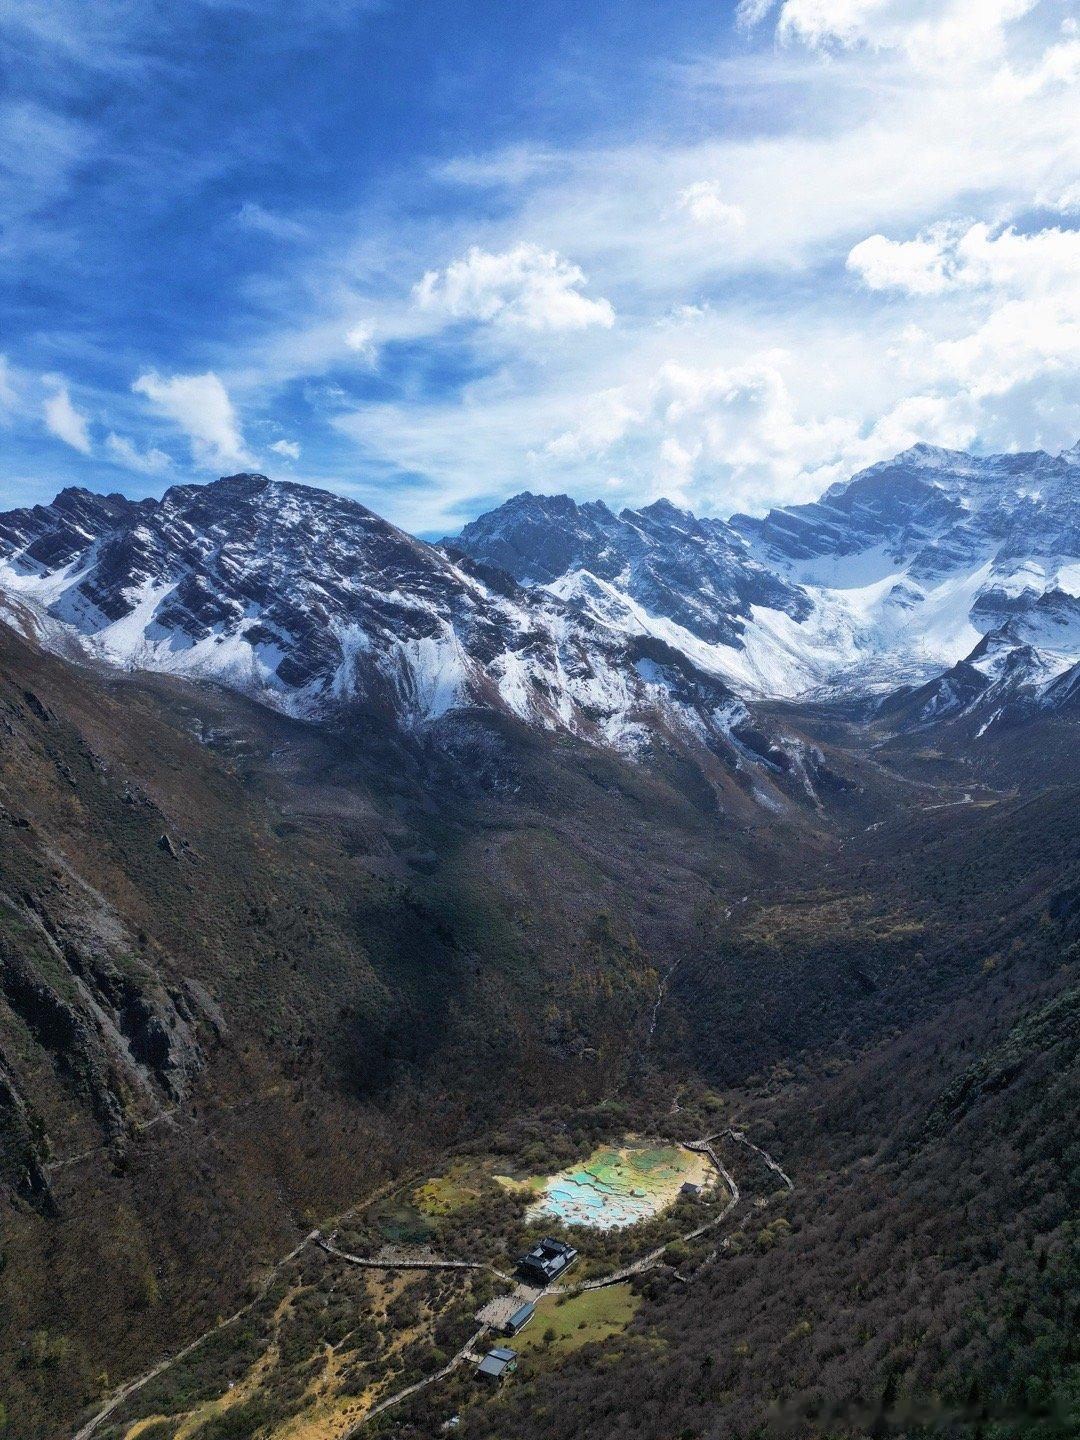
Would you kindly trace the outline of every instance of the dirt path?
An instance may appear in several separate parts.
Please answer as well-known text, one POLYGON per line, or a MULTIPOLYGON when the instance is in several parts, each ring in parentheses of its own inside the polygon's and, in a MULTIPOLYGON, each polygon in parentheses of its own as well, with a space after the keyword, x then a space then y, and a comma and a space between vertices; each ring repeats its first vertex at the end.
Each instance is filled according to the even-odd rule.
POLYGON ((325 1253, 359 1267, 386 1270, 485 1270, 508 1283, 516 1283, 511 1276, 485 1261, 477 1261, 389 1255, 381 1258, 361 1257, 336 1247, 331 1236, 330 1241, 317 1236, 316 1243, 325 1253))
MULTIPOLYGON (((103 1423, 128 1399, 175 1364, 192 1353, 208 1339, 235 1323, 261 1301, 280 1272, 310 1245, 321 1239, 321 1229, 315 1229, 310 1232, 290 1251, 273 1264, 253 1298, 228 1317, 203 1332, 178 1351, 166 1356, 149 1370, 128 1382, 112 1394, 103 1406, 73 1434, 72 1440, 90 1440, 103 1423)), ((397 1176, 334 1218, 335 1225, 358 1214, 399 1187, 408 1177, 397 1176)))
POLYGON ((719 1134, 708 1137, 708 1141, 724 1138, 729 1138, 735 1142, 743 1145, 758 1155, 770 1170, 777 1174, 790 1192, 795 1190, 794 1182, 774 1159, 762 1148, 747 1139, 744 1133, 729 1128, 719 1134))
MULTIPOLYGON (((739 1203, 741 1197, 737 1182, 715 1152, 713 1141, 728 1137, 756 1152, 770 1168, 781 1176, 790 1189, 794 1189, 793 1183, 771 1156, 748 1140, 741 1132, 727 1130, 694 1142, 682 1142, 685 1148, 707 1156, 728 1188, 729 1196, 722 1210, 699 1226, 679 1237, 684 1242, 692 1241, 722 1223, 739 1203)), ((625 1266, 604 1276, 574 1284, 550 1287, 543 1293, 553 1296, 570 1296, 616 1285, 657 1266, 661 1261, 667 1247, 666 1243, 625 1266)), ((341 1440, 354 1440, 370 1420, 447 1375, 468 1356, 489 1327, 484 1325, 443 1369, 416 1382, 384 1400, 370 1410, 341 1440)), ((512 1278, 485 1262, 421 1260, 370 1260, 346 1254, 319 1240, 322 1249, 352 1263, 373 1268, 486 1269, 513 1284, 512 1278)))
MULTIPOLYGON (((254 1297, 232 1314, 139 1377, 127 1383, 73 1435, 73 1440, 89 1440, 101 1426, 124 1402, 211 1337, 235 1323, 260 1302, 281 1270, 313 1243, 325 1253, 348 1264, 369 1269, 398 1270, 487 1271, 508 1284, 516 1284, 513 1278, 487 1261, 388 1256, 382 1259, 358 1256, 338 1248, 333 1242, 335 1230, 327 1240, 318 1228, 307 1235, 271 1268, 254 1297)), ((727 1187, 729 1199, 720 1212, 678 1238, 684 1242, 692 1241, 725 1221, 742 1198, 736 1181, 714 1150, 714 1141, 729 1139, 750 1149, 793 1192, 795 1184, 769 1153, 746 1138, 744 1133, 730 1128, 696 1141, 680 1142, 688 1150, 706 1155, 727 1187)), ((383 1400, 366 1413, 341 1439, 352 1440, 370 1420, 448 1374, 468 1357, 479 1340, 490 1327, 484 1324, 443 1368, 383 1400)), ((656 1267, 661 1262, 668 1242, 607 1275, 575 1284, 547 1288, 546 1294, 568 1296, 610 1287, 656 1267)), ((401 1185, 399 1176, 337 1217, 338 1221, 352 1217, 401 1185)))
POLYGON ((164 1358, 154 1367, 118 1390, 102 1408, 75 1433, 73 1440, 89 1440, 102 1424, 129 1398, 175 1364, 188 1356, 209 1338, 232 1325, 262 1300, 281 1269, 300 1254, 318 1235, 319 1231, 312 1231, 272 1268, 253 1298, 228 1317, 222 1320, 178 1351, 164 1358))
POLYGON ((373 1418, 448 1375, 460 1364, 471 1357, 475 1347, 487 1330, 488 1326, 482 1325, 442 1369, 417 1381, 376 1404, 349 1430, 342 1436, 340 1440, 353 1440, 373 1418))
MULTIPOLYGON (((114 1149, 115 1141, 110 1140, 96 1145, 76 1154, 49 1162, 43 1167, 46 1173, 50 1176, 60 1170, 89 1158, 114 1149)), ((163 1123, 173 1121, 180 1108, 175 1105, 146 1120, 134 1122, 128 1127, 129 1134, 142 1134, 163 1123)))

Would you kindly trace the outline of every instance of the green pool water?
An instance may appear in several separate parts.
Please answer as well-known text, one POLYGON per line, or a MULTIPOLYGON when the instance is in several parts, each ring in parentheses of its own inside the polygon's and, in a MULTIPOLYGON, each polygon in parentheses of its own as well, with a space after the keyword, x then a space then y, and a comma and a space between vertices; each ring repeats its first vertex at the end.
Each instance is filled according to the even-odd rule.
POLYGON ((542 1193, 527 1215, 531 1219, 553 1218, 569 1225, 582 1225, 604 1229, 628 1227, 659 1213, 674 1201, 684 1180, 702 1178, 699 1158, 677 1147, 652 1147, 629 1144, 620 1148, 606 1147, 598 1150, 584 1162, 549 1177, 542 1193))

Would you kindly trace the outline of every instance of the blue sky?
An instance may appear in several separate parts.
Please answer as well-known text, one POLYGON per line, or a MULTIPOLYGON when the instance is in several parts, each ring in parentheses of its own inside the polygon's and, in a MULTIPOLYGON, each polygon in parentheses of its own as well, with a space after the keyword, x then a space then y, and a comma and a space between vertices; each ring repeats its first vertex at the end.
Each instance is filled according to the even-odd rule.
POLYGON ((712 514, 798 499, 917 440, 987 449, 1070 445, 1080 432, 1080 142, 1077 125, 1080 31, 1064 0, 742 0, 743 4, 395 3, 391 0, 193 0, 182 7, 141 0, 8 0, 0 29, 0 499, 11 504, 47 499, 64 483, 142 494, 245 467, 331 486, 423 534, 439 534, 523 487, 638 505, 662 494, 712 514))

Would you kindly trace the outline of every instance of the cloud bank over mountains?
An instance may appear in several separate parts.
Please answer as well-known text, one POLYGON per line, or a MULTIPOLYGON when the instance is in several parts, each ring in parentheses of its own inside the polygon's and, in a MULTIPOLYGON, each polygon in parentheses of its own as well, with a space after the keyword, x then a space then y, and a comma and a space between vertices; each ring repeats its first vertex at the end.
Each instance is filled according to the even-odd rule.
POLYGON ((995 451, 1071 444, 1080 400, 1080 32, 1055 0, 748 0, 725 11, 698 5, 662 26, 645 6, 618 27, 547 2, 503 33, 469 26, 470 62, 447 40, 461 20, 437 5, 421 20, 390 6, 277 7, 273 43, 252 15, 207 4, 171 20, 136 0, 109 6, 111 28, 73 7, 63 22, 22 0, 0 27, 3 52, 24 62, 0 123, 24 157, 0 185, 10 287, 35 299, 14 309, 0 382, 9 487, 38 471, 138 492, 183 472, 278 466, 327 483, 428 534, 447 529, 523 486, 638 505, 665 494, 708 514, 796 501, 918 440, 995 451), (244 112, 235 94, 258 70, 262 80, 244 112), (306 24, 306 60, 286 44, 306 24), (164 76, 183 124, 161 103, 164 76), (410 32, 428 43, 402 59, 410 32), (128 106, 91 103, 114 91, 128 106))

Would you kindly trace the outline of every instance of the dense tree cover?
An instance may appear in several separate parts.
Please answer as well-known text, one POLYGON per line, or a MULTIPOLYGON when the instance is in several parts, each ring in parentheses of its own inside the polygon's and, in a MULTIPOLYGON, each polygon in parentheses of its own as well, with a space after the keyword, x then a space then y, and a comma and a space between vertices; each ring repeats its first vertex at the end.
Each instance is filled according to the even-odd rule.
MULTIPOLYGON (((625 1337, 506 1388, 497 1404, 468 1407, 461 1433, 471 1437, 702 1437, 946 1434, 1000 1440, 1075 1434, 1080 1400, 1076 1202, 1080 1187, 1078 1032, 1080 993, 1074 988, 972 1018, 970 998, 915 1033, 870 1049, 838 1074, 790 1084, 764 1105, 743 1097, 753 1132, 780 1155, 799 1182, 792 1197, 776 1196, 786 1226, 749 1213, 719 1256, 680 1286, 659 1273, 645 1283, 647 1302, 625 1337)), ((416 1416, 410 1435, 424 1434, 425 1417, 416 1416)))
MULTIPOLYGON (((747 1197, 724 1245, 679 1244, 645 1280, 624 1334, 571 1349, 543 1345, 496 1395, 463 1371, 378 1421, 377 1430, 427 1440, 454 1410, 473 1440, 865 1435, 941 1429, 985 1440, 1068 1432, 1076 1402, 1076 967, 1080 929, 1077 792, 1041 774, 1038 788, 948 807, 868 765, 832 806, 763 817, 740 778, 661 750, 640 768, 564 743, 462 727, 458 752, 299 728, 228 697, 115 678, 104 685, 0 637, 0 1429, 5 1440, 51 1440, 116 1384, 256 1294, 268 1261, 361 1197, 386 1188, 391 1224, 416 1220, 415 1186, 479 1146, 520 1175, 556 1168, 628 1129, 687 1137, 738 1125, 776 1154, 799 1182, 789 1197, 744 1149, 727 1154, 747 1197), (124 1037, 107 1044, 86 994, 124 1037), (648 1028, 662 973, 669 978, 655 1033, 648 1028)), ((246 1315, 140 1396, 152 1440, 172 1440, 186 1408, 213 1399, 272 1355, 262 1380, 204 1423, 198 1440, 271 1440, 329 1376, 355 1401, 435 1371, 468 1333, 487 1281, 457 1291, 437 1280, 380 1290, 307 1252, 246 1315)), ((528 1238, 518 1202, 491 1190, 470 1208, 420 1217, 425 1242, 505 1257, 528 1238)), ((584 1264, 613 1265, 671 1237, 678 1215, 635 1233, 590 1238, 584 1264)), ((383 1242, 387 1216, 359 1215, 347 1233, 359 1248, 383 1242)))

